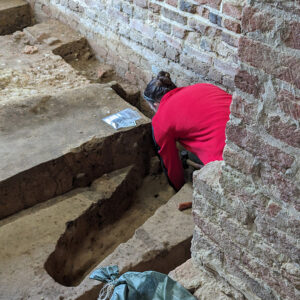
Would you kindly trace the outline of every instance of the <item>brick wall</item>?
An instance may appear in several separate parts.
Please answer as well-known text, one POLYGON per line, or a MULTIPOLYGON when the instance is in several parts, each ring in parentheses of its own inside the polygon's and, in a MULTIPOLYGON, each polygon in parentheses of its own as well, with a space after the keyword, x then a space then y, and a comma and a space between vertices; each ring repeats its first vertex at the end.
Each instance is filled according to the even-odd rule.
POLYGON ((244 294, 247 299, 300 299, 300 293, 300 132, 299 128, 300 108, 300 1, 253 0, 246 3, 242 13, 241 24, 242 35, 239 41, 238 54, 241 64, 235 78, 235 90, 231 107, 231 116, 226 128, 227 142, 224 153, 224 162, 206 166, 212 170, 201 171, 195 175, 194 216, 196 225, 193 243, 193 258, 199 267, 203 267, 223 278, 244 294))
POLYGON ((238 65, 237 51, 238 41, 241 29, 241 13, 244 0, 94 0, 29 0, 36 14, 38 20, 48 16, 57 18, 83 33, 88 39, 100 60, 115 66, 119 74, 142 87, 161 69, 169 71, 177 84, 181 86, 204 81, 210 82, 232 91, 234 86, 234 78, 238 65))

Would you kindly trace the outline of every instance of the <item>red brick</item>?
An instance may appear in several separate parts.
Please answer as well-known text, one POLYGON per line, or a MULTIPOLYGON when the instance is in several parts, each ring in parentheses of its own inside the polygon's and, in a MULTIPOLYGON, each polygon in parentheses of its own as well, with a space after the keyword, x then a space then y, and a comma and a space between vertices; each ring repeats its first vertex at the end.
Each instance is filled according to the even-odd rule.
MULTIPOLYGON (((256 259, 252 256, 250 256, 247 252, 243 252, 241 259, 243 264, 250 273, 254 275, 254 277, 262 279, 265 282, 274 290, 285 299, 295 299, 297 298, 293 284, 284 281, 281 274, 278 272, 274 271, 263 264, 256 259)), ((265 297, 261 299, 266 299, 265 297)))
POLYGON ((254 157, 249 153, 245 151, 244 152, 240 151, 235 151, 232 149, 227 145, 224 149, 223 156, 224 161, 231 166, 245 174, 253 174, 254 168, 254 157))
POLYGON ((269 192, 273 194, 271 195, 278 198, 283 201, 287 203, 291 203, 298 211, 300 209, 299 204, 300 195, 300 191, 296 184, 291 181, 279 172, 271 168, 265 167, 267 168, 262 168, 260 172, 262 181, 265 185, 269 186, 269 192))
POLYGON ((178 0, 165 0, 166 3, 172 6, 177 7, 178 5, 178 0))
POLYGON ((223 231, 221 227, 214 224, 208 221, 204 218, 194 211, 193 214, 194 221, 195 223, 206 236, 216 244, 220 246, 222 250, 228 253, 230 253, 231 258, 239 259, 241 255, 241 250, 238 246, 234 244, 228 236, 225 231, 223 231))
POLYGON ((298 22, 291 22, 286 29, 281 31, 282 33, 282 37, 281 37, 285 44, 288 47, 300 50, 300 23, 298 22))
POLYGON ((298 88, 300 88, 300 61, 297 57, 293 56, 288 56, 278 51, 273 50, 272 48, 266 45, 256 41, 243 37, 240 38, 239 45, 239 51, 238 51, 241 61, 246 62, 255 67, 263 69, 266 72, 280 79, 293 84, 298 88))
POLYGON ((223 13, 227 15, 237 19, 241 19, 242 15, 242 6, 234 5, 234 3, 226 2, 223 6, 223 13))
POLYGON ((220 7, 221 1, 223 0, 194 0, 199 4, 204 4, 209 6, 213 8, 219 9, 220 7))
POLYGON ((241 33, 241 25, 237 22, 227 19, 225 19, 223 24, 225 28, 236 33, 241 33))
POLYGON ((297 246, 297 242, 292 238, 287 235, 286 233, 279 230, 269 225, 266 219, 262 216, 263 217, 257 217, 255 221, 256 226, 257 228, 257 232, 263 236, 268 242, 272 244, 273 248, 281 253, 285 254, 287 256, 293 261, 298 261, 300 256, 300 250, 297 246))
POLYGON ((272 217, 275 217, 280 211, 282 209, 281 206, 280 206, 275 203, 271 203, 268 207, 267 210, 268 214, 272 217))
POLYGON ((257 103, 252 102, 248 102, 244 99, 238 95, 234 94, 232 98, 232 102, 230 108, 231 114, 237 117, 238 118, 240 118, 247 124, 257 123, 256 119, 257 111, 257 103))
POLYGON ((138 6, 142 8, 147 8, 148 6, 148 0, 133 0, 133 3, 138 6))
POLYGON ((261 93, 260 88, 260 83, 257 76, 250 75, 247 71, 243 70, 239 70, 235 77, 234 82, 235 80, 236 87, 247 93, 252 94, 256 97, 261 93))
POLYGON ((297 97, 293 94, 286 90, 281 90, 278 96, 277 101, 279 104, 280 108, 282 111, 296 120, 299 120, 300 118, 300 103, 300 97, 297 97))
POLYGON ((284 123, 281 121, 279 116, 275 116, 277 117, 271 117, 268 119, 266 129, 269 134, 291 146, 295 147, 300 148, 300 131, 295 124, 290 124, 284 123))
POLYGON ((236 126, 228 122, 226 129, 226 136, 229 140, 233 142, 241 148, 249 152, 260 160, 265 164, 269 165, 273 168, 284 173, 291 166, 294 161, 293 157, 277 148, 265 143, 261 137, 249 131, 242 127, 236 126))
POLYGON ((264 12, 259 11, 256 9, 250 6, 246 6, 243 11, 242 23, 242 27, 243 31, 248 32, 252 32, 258 30, 261 32, 266 32, 271 30, 274 26, 275 22, 274 18, 270 15, 264 12))

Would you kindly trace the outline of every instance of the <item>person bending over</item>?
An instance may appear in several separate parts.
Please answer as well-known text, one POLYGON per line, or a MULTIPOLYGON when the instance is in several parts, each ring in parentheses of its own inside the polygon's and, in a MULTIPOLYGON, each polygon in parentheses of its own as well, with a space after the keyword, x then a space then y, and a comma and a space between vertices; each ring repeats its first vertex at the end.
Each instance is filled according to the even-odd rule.
POLYGON ((181 163, 176 145, 177 141, 187 150, 196 155, 204 165, 212 161, 221 160, 225 143, 225 130, 226 124, 229 119, 230 107, 232 96, 218 87, 211 84, 201 83, 185 87, 177 88, 172 81, 168 72, 160 71, 156 78, 152 79, 144 91, 144 98, 155 113, 152 119, 152 128, 153 138, 165 172, 171 185, 177 191, 184 185, 184 177, 183 168, 181 163))

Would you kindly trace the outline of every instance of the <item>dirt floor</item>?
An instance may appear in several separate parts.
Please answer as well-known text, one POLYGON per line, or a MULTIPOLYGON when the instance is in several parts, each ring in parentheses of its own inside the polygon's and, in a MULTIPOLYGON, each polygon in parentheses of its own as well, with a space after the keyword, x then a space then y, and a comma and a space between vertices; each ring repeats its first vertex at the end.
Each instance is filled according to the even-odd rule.
MULTIPOLYGON (((100 203, 99 199, 111 199, 109 195, 115 191, 118 198, 126 198, 128 194, 120 194, 119 187, 126 176, 123 170, 117 170, 115 176, 105 175, 95 180, 89 187, 79 188, 24 210, 0 221, 0 300, 17 299, 65 299, 63 295, 67 295, 73 287, 79 285, 89 272, 121 244, 129 240, 138 228, 142 225, 163 205, 175 194, 163 173, 159 172, 159 162, 157 161, 155 170, 143 179, 143 183, 133 195, 130 194, 129 208, 122 212, 122 216, 104 226, 92 222, 86 226, 87 234, 81 236, 77 226, 72 226, 74 237, 80 239, 80 243, 72 247, 64 246, 64 236, 69 236, 70 224, 74 224, 74 220, 83 219, 86 212, 100 203)), ((5 50, 0 53, 0 105, 20 102, 35 95, 51 95, 61 90, 68 90, 77 87, 87 88, 90 83, 105 83, 114 82, 111 86, 124 100, 135 106, 148 116, 152 114, 141 98, 138 89, 116 75, 111 66, 101 63, 92 55, 85 39, 75 33, 66 33, 65 25, 59 24, 55 21, 43 24, 39 24, 12 35, 0 37, 0 47, 5 50)))
MULTIPOLYGON (((49 284, 49 274, 45 271, 44 264, 55 247, 56 242, 65 229, 65 223, 81 214, 93 201, 88 201, 86 196, 87 188, 75 190, 63 196, 52 199, 4 220, 0 221, 0 299, 47 299, 47 294, 52 292, 49 284), (30 298, 34 296, 43 295, 45 298, 30 298)), ((121 243, 127 241, 133 234, 136 228, 143 224, 156 210, 160 206, 165 203, 174 193, 173 189, 168 185, 164 174, 150 175, 145 178, 141 187, 135 195, 133 203, 129 210, 124 213, 123 218, 99 232, 96 228, 91 228, 91 233, 82 242, 81 251, 73 253, 65 252, 67 262, 65 271, 69 274, 75 274, 72 279, 72 285, 78 284, 86 274, 121 243)))

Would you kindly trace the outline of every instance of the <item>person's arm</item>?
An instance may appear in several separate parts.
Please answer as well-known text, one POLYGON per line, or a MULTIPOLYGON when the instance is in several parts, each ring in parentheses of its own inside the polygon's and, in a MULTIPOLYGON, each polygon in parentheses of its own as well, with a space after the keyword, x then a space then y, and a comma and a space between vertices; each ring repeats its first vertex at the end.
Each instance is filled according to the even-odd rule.
POLYGON ((163 131, 156 127, 153 131, 153 138, 157 148, 157 152, 161 160, 162 165, 170 183, 177 192, 183 185, 184 181, 183 168, 179 157, 175 139, 169 134, 163 131))

